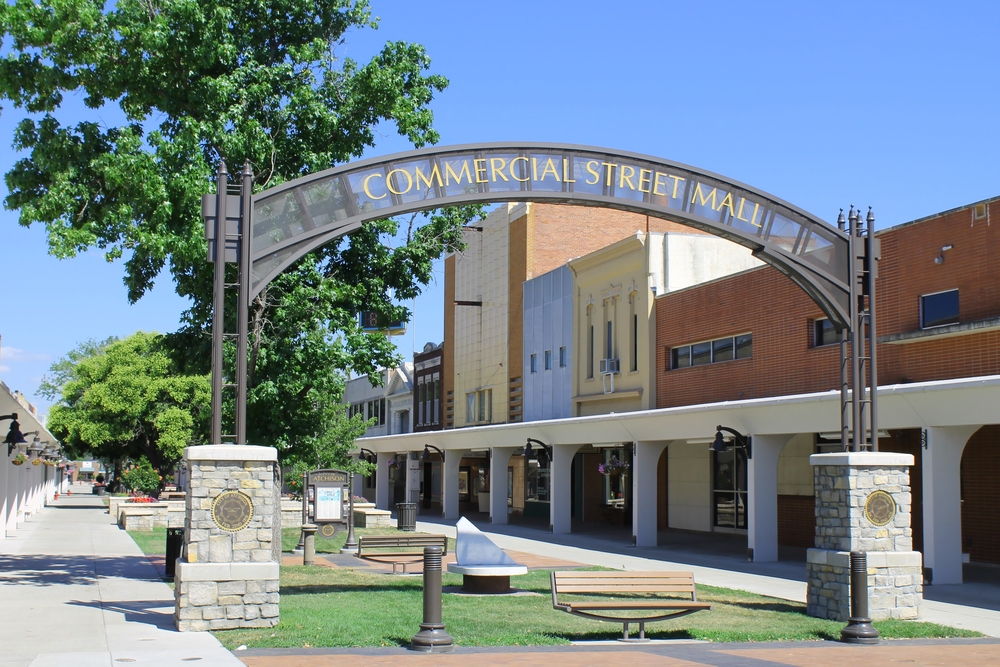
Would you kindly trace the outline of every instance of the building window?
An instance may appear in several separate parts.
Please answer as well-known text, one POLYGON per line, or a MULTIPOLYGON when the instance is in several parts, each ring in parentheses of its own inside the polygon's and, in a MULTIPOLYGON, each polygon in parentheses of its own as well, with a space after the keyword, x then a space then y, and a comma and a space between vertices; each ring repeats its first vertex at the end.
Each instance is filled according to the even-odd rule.
POLYGON ((476 396, 475 392, 471 392, 467 394, 467 408, 466 423, 474 423, 475 419, 476 396))
POLYGON ((374 426, 385 426, 385 398, 368 401, 368 419, 375 419, 374 426))
POLYGON ((959 290, 955 289, 947 291, 920 296, 920 328, 922 329, 959 323, 959 290))
POLYGON ((748 333, 735 336, 670 348, 667 356, 670 369, 677 369, 738 359, 745 359, 752 358, 752 334, 748 333))
POLYGON ((564 346, 559 347, 559 365, 562 369, 567 366, 568 360, 567 348, 564 346))
POLYGON ((987 206, 985 203, 974 205, 974 219, 978 220, 983 219, 987 217, 987 206))
POLYGON ((745 529, 747 525, 747 465, 746 450, 741 447, 735 447, 723 452, 712 452, 713 488, 713 525, 719 527, 745 529))
POLYGON ((492 418, 492 389, 484 389, 476 391, 467 394, 467 423, 471 423, 490 422, 492 418))
POLYGON ((433 424, 438 424, 440 417, 440 377, 439 373, 434 373, 433 378, 433 424))
POLYGON ((546 371, 552 369, 552 355, 551 350, 544 350, 544 368, 546 371))
MULTIPOLYGON (((629 468, 622 469, 618 467, 617 471, 604 475, 605 498, 604 505, 624 510, 628 492, 630 487, 629 468)), ((631 464, 627 457, 626 448, 603 448, 602 453, 603 462, 606 467, 610 464, 617 469, 619 463, 631 464)))
POLYGON ((540 461, 532 458, 526 460, 525 483, 525 500, 535 502, 549 502, 550 463, 546 457, 540 461))
POLYGON ((594 375, 594 347, 595 343, 594 338, 594 326, 590 325, 588 333, 588 345, 587 368, 587 379, 593 379, 594 375))
POLYGON ((817 347, 834 344, 840 342, 839 334, 834 327, 831 321, 827 318, 815 320, 813 328, 814 337, 812 346, 817 347))
POLYGON ((416 404, 416 421, 418 425, 424 425, 424 403, 425 379, 423 376, 417 379, 416 404))
POLYGON ((613 323, 610 319, 606 324, 606 354, 605 359, 610 359, 614 358, 613 347, 613 323))
POLYGON ((537 373, 537 355, 533 353, 530 355, 529 362, 529 368, 531 373, 537 373))
POLYGON ((631 344, 631 348, 630 371, 638 371, 638 315, 634 313, 632 319, 631 344))

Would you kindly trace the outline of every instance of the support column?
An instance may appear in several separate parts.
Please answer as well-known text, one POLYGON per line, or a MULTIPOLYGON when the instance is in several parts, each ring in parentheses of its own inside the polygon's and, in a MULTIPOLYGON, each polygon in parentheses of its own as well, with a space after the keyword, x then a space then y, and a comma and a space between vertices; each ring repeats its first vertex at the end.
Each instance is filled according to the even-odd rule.
POLYGON ((4 527, 5 535, 9 537, 14 535, 16 531, 17 516, 19 503, 19 484, 23 466, 15 466, 9 462, 13 456, 7 458, 8 471, 7 476, 6 504, 7 510, 4 527))
MULTIPOLYGON (((459 481, 460 463, 465 450, 446 450, 442 470, 442 495, 443 515, 445 519, 458 519, 460 515, 459 504, 459 481)), ((492 483, 491 489, 496 485, 492 483)))
POLYGON ((642 442, 634 442, 633 466, 631 472, 633 487, 632 513, 633 539, 635 545, 642 547, 657 545, 657 520, 658 465, 659 459, 668 443, 663 441, 642 442))
POLYGON ((28 495, 27 491, 28 487, 29 473, 28 468, 31 464, 26 462, 20 468, 18 472, 17 506, 18 514, 16 518, 15 529, 19 524, 23 524, 26 519, 28 512, 27 501, 28 495))
POLYGON ((0 454, 0 486, 0 541, 6 540, 6 528, 9 508, 8 499, 8 485, 9 481, 12 476, 12 470, 13 466, 9 463, 9 459, 0 454))
POLYGON ((556 534, 566 534, 571 533, 571 493, 572 461, 580 445, 554 445, 553 450, 553 458, 550 465, 550 487, 549 492, 551 533, 556 534))
POLYGON ((407 452, 406 457, 405 498, 407 503, 416 503, 419 509, 420 497, 420 485, 422 477, 421 462, 418 453, 414 459, 415 452, 407 452))
POLYGON ((976 425, 955 427, 932 427, 925 430, 926 443, 922 458, 923 488, 924 566, 931 571, 931 584, 959 584, 963 582, 960 471, 962 454, 969 439, 981 426, 976 425))
POLYGON ((390 491, 388 462, 395 458, 395 453, 378 452, 376 455, 377 462, 376 483, 376 505, 377 509, 386 510, 390 510, 389 503, 389 493, 390 491))
POLYGON ((778 459, 783 448, 793 436, 787 435, 752 435, 751 446, 752 457, 748 461, 748 549, 752 549, 752 561, 757 562, 774 562, 778 560, 778 538, 777 485, 778 459))
POLYGON ((521 448, 513 447, 495 447, 490 450, 491 461, 490 466, 491 484, 490 507, 490 524, 508 524, 508 510, 506 488, 506 478, 510 457, 521 448), (501 493, 495 491, 498 478, 502 489, 501 493))

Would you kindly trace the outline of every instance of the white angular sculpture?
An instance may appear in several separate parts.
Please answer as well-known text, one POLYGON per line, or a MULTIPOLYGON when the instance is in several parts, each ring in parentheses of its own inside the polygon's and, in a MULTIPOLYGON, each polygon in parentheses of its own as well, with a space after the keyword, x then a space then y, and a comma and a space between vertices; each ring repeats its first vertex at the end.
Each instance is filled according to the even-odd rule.
POLYGON ((463 516, 456 525, 457 535, 456 555, 457 563, 448 564, 448 572, 463 574, 463 590, 468 592, 485 593, 505 593, 510 591, 510 575, 522 575, 527 573, 527 566, 518 564, 499 548, 484 534, 463 516))

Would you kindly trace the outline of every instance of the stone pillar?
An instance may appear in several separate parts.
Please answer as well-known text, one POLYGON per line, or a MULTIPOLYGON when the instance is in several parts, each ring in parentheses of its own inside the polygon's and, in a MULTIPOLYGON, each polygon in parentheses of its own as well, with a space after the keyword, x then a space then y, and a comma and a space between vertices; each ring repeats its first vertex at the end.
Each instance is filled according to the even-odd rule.
POLYGON ((653 442, 636 442, 631 473, 633 484, 632 519, 634 544, 639 547, 656 546, 658 538, 657 520, 658 516, 658 461, 668 443, 660 441, 653 442))
POLYGON ((927 428, 925 434, 926 440, 922 460, 923 483, 924 567, 930 570, 930 583, 935 584, 961 584, 963 580, 962 561, 961 502, 960 469, 963 450, 970 437, 978 430, 979 426, 941 427, 927 428))
POLYGON ((874 621, 892 618, 911 619, 919 616, 922 599, 922 577, 921 554, 912 550, 911 503, 908 469, 914 462, 913 455, 882 452, 813 454, 809 459, 813 466, 816 503, 816 547, 807 552, 807 614, 845 622, 850 616, 850 552, 855 550, 867 552, 869 599, 869 615, 874 621))
POLYGON ((394 453, 378 452, 376 456, 377 461, 376 482, 376 497, 375 502, 378 509, 391 511, 390 504, 390 484, 388 462, 396 457, 394 453))
POLYGON ((23 466, 15 466, 9 462, 13 459, 13 455, 7 458, 7 471, 6 506, 5 525, 0 527, 4 532, 6 537, 12 537, 16 531, 16 527, 18 507, 18 498, 19 480, 23 466))
MULTIPOLYGON (((463 456, 463 450, 446 450, 442 470, 442 478, 441 483, 442 487, 443 515, 445 519, 456 519, 460 518, 459 501, 459 483, 460 463, 463 456)), ((492 490, 495 486, 495 482, 490 485, 492 490)))
POLYGON ((184 550, 176 565, 175 586, 175 623, 179 631, 200 631, 249 627, 271 627, 279 623, 279 570, 281 527, 280 506, 280 472, 275 448, 235 445, 190 446, 184 451, 189 473, 186 502, 184 550))
POLYGON ((554 445, 550 471, 550 512, 551 532, 555 534, 566 534, 571 533, 572 510, 571 483, 573 458, 580 447, 579 445, 554 445))
POLYGON ((6 446, 0 445, 3 448, 0 454, 0 543, 6 539, 6 528, 9 508, 8 501, 8 484, 13 475, 12 466, 9 462, 9 458, 5 460, 4 455, 6 451, 6 446))
POLYGON ((490 470, 491 480, 490 511, 490 524, 508 524, 508 511, 506 487, 507 470, 511 456, 521 448, 509 447, 493 447, 490 451, 490 470), (500 492, 496 491, 499 479, 500 492))
POLYGON ((752 550, 754 562, 776 562, 778 558, 778 531, 777 486, 778 460, 781 452, 792 436, 786 435, 753 435, 751 442, 751 456, 748 461, 748 548, 752 550))

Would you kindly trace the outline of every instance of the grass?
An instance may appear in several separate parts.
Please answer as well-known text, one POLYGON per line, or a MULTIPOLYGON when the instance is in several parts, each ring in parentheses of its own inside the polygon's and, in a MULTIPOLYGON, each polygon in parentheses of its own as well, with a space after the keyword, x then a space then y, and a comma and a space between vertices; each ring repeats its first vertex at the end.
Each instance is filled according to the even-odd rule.
POLYGON ((166 527, 156 527, 151 531, 128 531, 128 533, 140 548, 146 555, 166 555, 166 527))
MULTIPOLYGON (((406 646, 422 621, 422 579, 355 570, 297 566, 281 568, 281 623, 275 628, 218 632, 214 635, 228 648, 299 647, 406 646)), ((512 646, 565 644, 575 640, 603 640, 621 637, 621 625, 577 617, 551 608, 548 571, 534 571, 513 580, 518 588, 539 593, 535 596, 474 597, 444 594, 443 619, 456 643, 467 646, 512 646)), ((805 616, 805 605, 734 590, 699 585, 699 599, 712 602, 715 608, 674 620, 647 625, 647 636, 658 639, 679 638, 745 642, 838 639, 844 623, 805 616)), ((883 621, 875 624, 884 638, 950 637, 976 637, 978 633, 911 621, 883 621)), ((461 585, 461 576, 444 573, 444 585, 461 585)))

